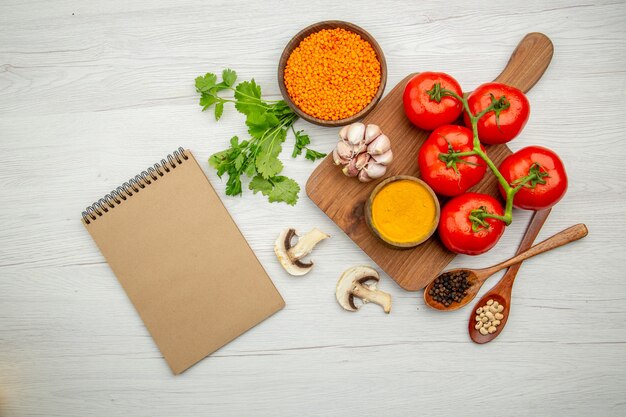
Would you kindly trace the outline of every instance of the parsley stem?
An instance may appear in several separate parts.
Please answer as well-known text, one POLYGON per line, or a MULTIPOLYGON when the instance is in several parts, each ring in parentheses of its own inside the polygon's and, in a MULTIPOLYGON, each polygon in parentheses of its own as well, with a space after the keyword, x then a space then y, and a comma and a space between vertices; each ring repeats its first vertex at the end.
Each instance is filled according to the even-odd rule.
MULTIPOLYGON (((250 102, 248 102, 244 103, 248 106, 255 106, 260 107, 267 110, 271 107, 266 105, 259 101, 258 103, 250 102)), ((237 104, 238 102, 237 100, 229 99, 225 99, 218 96, 214 94, 213 96, 220 102, 225 103, 230 103, 237 104)), ((246 96, 249 97, 251 96, 246 96)))
MULTIPOLYGON (((259 98, 252 96, 249 95, 240 91, 238 91, 232 87, 228 87, 228 89, 232 91, 238 95, 254 100, 255 100, 260 102, 261 100, 259 98)), ((277 103, 283 100, 263 100, 263 102, 272 103, 277 103)), ((265 107, 269 108, 269 105, 265 107)))

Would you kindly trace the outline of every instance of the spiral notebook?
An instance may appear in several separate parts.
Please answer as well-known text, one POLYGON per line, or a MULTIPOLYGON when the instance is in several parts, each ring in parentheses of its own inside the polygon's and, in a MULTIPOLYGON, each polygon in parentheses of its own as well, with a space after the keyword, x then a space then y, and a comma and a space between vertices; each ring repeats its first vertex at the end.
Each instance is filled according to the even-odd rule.
POLYGON ((180 373, 284 307, 284 301, 233 221, 190 151, 179 148, 160 162, 142 172, 83 211, 83 223, 99 248, 138 312, 172 371, 176 374, 180 373))

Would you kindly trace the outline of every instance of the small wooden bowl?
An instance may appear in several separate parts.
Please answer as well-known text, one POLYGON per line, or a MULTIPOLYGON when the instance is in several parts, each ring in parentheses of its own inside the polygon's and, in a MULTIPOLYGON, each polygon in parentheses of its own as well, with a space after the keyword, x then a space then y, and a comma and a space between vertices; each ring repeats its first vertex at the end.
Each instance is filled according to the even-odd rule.
POLYGON ((378 184, 371 193, 365 205, 365 216, 366 222, 371 231, 380 239, 391 246, 398 248, 411 248, 419 245, 429 239, 437 229, 440 217, 440 205, 436 195, 430 186, 420 179, 412 176, 402 175, 398 175, 387 178, 378 184), (422 238, 419 240, 411 242, 395 242, 384 237, 373 224, 372 215, 372 204, 375 197, 381 189, 390 183, 399 180, 407 180, 416 182, 423 186, 428 191, 434 202, 436 211, 432 229, 422 238))
POLYGON ((300 117, 308 122, 322 126, 331 127, 343 126, 353 123, 365 116, 371 111, 381 98, 384 91, 387 79, 387 70, 385 58, 382 49, 376 41, 368 32, 356 25, 342 21, 331 20, 315 23, 305 28, 296 34, 286 46, 281 56, 278 67, 278 84, 282 95, 285 101, 294 112, 300 117), (287 61, 294 49, 299 46, 301 41, 313 33, 326 29, 335 29, 341 28, 360 35, 363 39, 370 43, 376 54, 381 66, 381 78, 379 88, 370 103, 359 112, 347 118, 336 120, 325 120, 314 117, 303 112, 292 100, 287 91, 284 80, 284 72, 287 61))

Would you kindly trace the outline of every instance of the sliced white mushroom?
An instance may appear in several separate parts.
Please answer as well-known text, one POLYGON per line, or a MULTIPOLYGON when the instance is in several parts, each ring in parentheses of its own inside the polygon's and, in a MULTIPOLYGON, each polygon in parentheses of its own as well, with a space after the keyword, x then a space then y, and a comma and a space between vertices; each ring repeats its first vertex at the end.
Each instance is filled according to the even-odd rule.
POLYGON ((279 262, 288 273, 295 276, 301 276, 309 272, 313 266, 313 262, 303 262, 301 259, 310 254, 316 245, 321 241, 330 237, 329 235, 315 228, 298 239, 298 242, 294 245, 291 244, 294 237, 298 236, 294 228, 290 228, 282 231, 275 243, 274 249, 279 262))
POLYGON ((337 300, 342 307, 349 311, 356 311, 360 308, 354 302, 354 297, 358 298, 364 303, 372 302, 381 306, 386 314, 391 311, 392 299, 390 294, 381 291, 376 288, 380 278, 378 272, 374 269, 368 266, 357 266, 348 269, 342 275, 337 283, 336 292, 336 296, 337 300))
POLYGON ((315 246, 320 242, 330 237, 329 235, 323 232, 317 228, 313 228, 313 229, 301 237, 299 239, 295 246, 292 247, 288 252, 292 259, 301 259, 311 253, 315 246))

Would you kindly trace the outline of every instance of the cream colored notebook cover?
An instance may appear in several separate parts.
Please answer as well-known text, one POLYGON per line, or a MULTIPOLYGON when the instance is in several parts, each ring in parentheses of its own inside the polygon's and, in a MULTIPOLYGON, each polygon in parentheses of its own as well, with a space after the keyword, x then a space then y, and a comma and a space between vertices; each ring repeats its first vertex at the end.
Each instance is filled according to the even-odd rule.
POLYGON ((83 212, 83 222, 140 315, 172 371, 178 374, 284 307, 284 301, 254 254, 189 150, 180 149, 109 194, 83 212))

